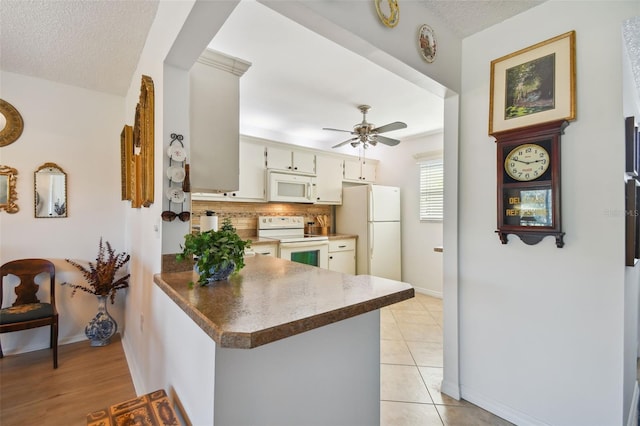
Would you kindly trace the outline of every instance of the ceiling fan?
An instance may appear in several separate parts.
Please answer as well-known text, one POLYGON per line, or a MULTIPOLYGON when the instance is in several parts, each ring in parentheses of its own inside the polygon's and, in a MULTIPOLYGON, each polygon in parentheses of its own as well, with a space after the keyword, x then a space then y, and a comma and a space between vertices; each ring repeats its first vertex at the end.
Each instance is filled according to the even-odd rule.
POLYGON ((357 147, 360 143, 365 150, 369 146, 375 146, 378 142, 390 146, 394 146, 400 143, 400 140, 390 138, 379 135, 382 133, 402 129, 408 127, 405 123, 397 121, 376 128, 375 125, 366 121, 366 114, 371 107, 368 105, 361 105, 357 107, 363 113, 363 118, 362 122, 354 125, 353 131, 330 128, 323 128, 323 130, 327 130, 351 133, 356 136, 331 147, 337 148, 350 143, 353 147, 357 147))

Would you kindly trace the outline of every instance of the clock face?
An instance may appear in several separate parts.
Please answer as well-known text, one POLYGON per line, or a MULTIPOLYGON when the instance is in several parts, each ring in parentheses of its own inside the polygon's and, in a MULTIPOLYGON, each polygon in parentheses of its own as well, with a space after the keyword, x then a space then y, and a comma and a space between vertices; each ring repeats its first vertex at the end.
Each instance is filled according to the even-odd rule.
POLYGON ((504 166, 505 170, 510 177, 518 181, 532 181, 537 179, 543 175, 549 167, 550 163, 550 157, 548 153, 542 146, 535 144, 522 144, 513 149, 505 158, 504 166))

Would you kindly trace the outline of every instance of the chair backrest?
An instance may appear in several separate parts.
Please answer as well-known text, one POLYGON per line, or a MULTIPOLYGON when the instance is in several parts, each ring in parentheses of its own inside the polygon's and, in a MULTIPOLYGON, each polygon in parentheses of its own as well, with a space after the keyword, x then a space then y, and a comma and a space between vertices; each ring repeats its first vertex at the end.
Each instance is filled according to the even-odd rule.
POLYGON ((40 286, 34 281, 37 275, 44 273, 48 273, 50 282, 50 303, 55 306, 55 267, 53 263, 44 259, 19 259, 3 264, 0 268, 0 307, 3 307, 4 283, 6 275, 15 275, 20 281, 14 290, 17 297, 12 306, 15 306, 32 303, 40 303, 37 293, 40 286))

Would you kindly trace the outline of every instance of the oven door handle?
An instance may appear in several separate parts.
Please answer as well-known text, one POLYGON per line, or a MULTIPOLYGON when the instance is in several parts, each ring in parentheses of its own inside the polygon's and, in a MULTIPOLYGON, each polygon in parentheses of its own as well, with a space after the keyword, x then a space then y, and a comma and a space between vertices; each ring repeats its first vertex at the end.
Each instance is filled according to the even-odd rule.
POLYGON ((288 242, 280 242, 280 248, 296 248, 313 247, 324 246, 329 244, 328 240, 325 241, 321 240, 320 241, 316 241, 288 242))

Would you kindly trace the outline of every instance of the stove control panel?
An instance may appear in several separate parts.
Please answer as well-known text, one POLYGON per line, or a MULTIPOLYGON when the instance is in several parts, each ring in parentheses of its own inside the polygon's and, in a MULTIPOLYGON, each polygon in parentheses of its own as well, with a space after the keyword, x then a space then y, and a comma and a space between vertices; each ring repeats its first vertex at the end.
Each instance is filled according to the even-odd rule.
POLYGON ((300 216, 258 216, 258 229, 304 229, 304 217, 300 216))

